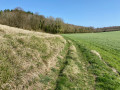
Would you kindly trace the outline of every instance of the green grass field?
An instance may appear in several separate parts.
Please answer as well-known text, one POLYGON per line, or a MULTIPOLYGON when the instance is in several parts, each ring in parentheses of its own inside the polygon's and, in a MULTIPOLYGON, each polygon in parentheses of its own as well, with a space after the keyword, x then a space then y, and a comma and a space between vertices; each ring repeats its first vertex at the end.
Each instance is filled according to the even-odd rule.
POLYGON ((78 51, 81 51, 83 55, 90 64, 90 68, 88 69, 98 78, 95 78, 96 85, 94 86, 98 89, 110 90, 114 90, 118 87, 120 86, 120 75, 119 77, 120 71, 120 32, 107 32, 103 33, 95 33, 79 34, 63 34, 64 37, 70 40, 76 44, 80 47, 80 50, 78 51), (101 57, 101 61, 99 58, 99 60, 93 57, 92 56, 89 52, 93 51, 93 50, 97 52, 97 54, 93 54, 97 56, 97 57, 101 57), (87 52, 84 50, 88 50, 87 52), (94 61, 92 60, 93 58, 94 60, 94 61), (100 55, 97 55, 98 54, 100 55), (117 83, 119 84, 116 84, 117 83))
POLYGON ((67 37, 68 37, 73 40, 79 43, 80 44, 84 45, 85 47, 90 49, 91 50, 95 50, 100 53, 101 56, 104 61, 105 59, 105 61, 110 67, 114 67, 117 71, 119 74, 120 72, 120 32, 108 32, 104 33, 96 33, 90 34, 92 33, 88 34, 90 33, 86 34, 69 34, 63 35, 67 37))

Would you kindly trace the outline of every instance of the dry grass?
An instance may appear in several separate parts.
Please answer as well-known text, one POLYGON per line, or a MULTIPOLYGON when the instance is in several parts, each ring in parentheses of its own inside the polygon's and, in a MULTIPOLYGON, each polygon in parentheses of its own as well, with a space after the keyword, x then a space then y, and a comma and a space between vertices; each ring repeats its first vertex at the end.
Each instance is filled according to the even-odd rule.
POLYGON ((15 90, 23 90, 21 89, 28 90, 33 90, 35 89, 40 90, 53 88, 52 87, 50 83, 52 81, 50 77, 49 78, 46 76, 52 75, 51 72, 51 68, 56 68, 57 58, 58 57, 60 52, 63 50, 66 43, 66 40, 61 37, 62 36, 49 34, 44 33, 36 32, 20 29, 7 26, 3 25, 0 25, 0 72, 1 70, 0 77, 0 89, 5 89, 10 90, 14 89, 15 90), (41 75, 45 77, 42 78, 43 79, 45 80, 41 80, 41 76, 41 75))

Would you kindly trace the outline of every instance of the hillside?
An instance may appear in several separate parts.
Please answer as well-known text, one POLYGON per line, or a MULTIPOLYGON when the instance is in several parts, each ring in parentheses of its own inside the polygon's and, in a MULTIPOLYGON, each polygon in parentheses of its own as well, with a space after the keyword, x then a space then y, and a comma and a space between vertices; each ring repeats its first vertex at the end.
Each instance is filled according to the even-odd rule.
POLYGON ((24 11, 22 8, 18 7, 20 8, 16 8, 12 10, 7 9, 3 10, 0 11, 0 24, 6 25, 19 28, 26 29, 34 31, 52 33, 54 34, 59 33, 88 33, 95 32, 93 33, 99 32, 103 32, 116 31, 120 31, 120 26, 109 27, 99 28, 89 27, 81 26, 70 24, 64 22, 63 19, 59 18, 55 18, 51 16, 50 17, 46 17, 43 15, 36 14, 29 11, 24 11))
POLYGON ((117 49, 113 48, 109 47, 114 44, 110 43, 106 49, 102 48, 99 49, 99 47, 93 48, 94 46, 98 44, 93 45, 94 39, 99 42, 98 45, 99 46, 105 45, 100 40, 104 34, 100 34, 102 36, 98 37, 99 33, 97 35, 89 34, 64 34, 63 36, 44 33, 20 29, 3 25, 0 25, 0 89, 5 90, 60 90, 114 90, 120 88, 119 63, 119 55, 119 51, 115 53, 115 51, 119 50, 119 45, 118 43, 116 42, 120 40, 118 38, 115 42, 113 41, 116 40, 116 37, 112 38, 111 34, 116 36, 116 34, 119 38, 118 33, 110 33, 104 35, 107 35, 104 39, 108 40, 109 38, 106 39, 106 37, 110 37, 113 39, 111 39, 115 44, 116 41, 115 47, 117 46, 118 48, 117 49), (114 54, 112 59, 112 54, 113 50, 114 50, 115 55, 114 54), (111 58, 106 59, 105 55, 109 55, 107 56, 111 58), (110 60, 115 59, 116 55, 116 62, 110 60), (111 48, 112 52, 108 52, 110 48, 111 48), (103 55, 101 51, 105 52, 103 53, 103 55), (104 54, 107 53, 109 54, 104 54))
POLYGON ((40 31, 50 33, 70 33, 85 32, 93 32, 93 28, 91 27, 78 26, 70 24, 65 23, 61 18, 55 18, 51 16, 50 17, 46 17, 43 15, 36 14, 29 11, 27 12, 25 11, 21 8, 16 8, 12 10, 7 9, 2 11, 1 9, 0 14, 0 24, 7 25, 14 27, 25 29, 36 31, 40 31))
POLYGON ((40 90, 40 88, 43 89, 54 88, 55 86, 55 82, 57 77, 55 72, 53 71, 60 68, 56 66, 58 57, 62 58, 62 56, 60 56, 60 52, 64 49, 66 42, 62 37, 58 35, 54 35, 43 33, 29 31, 11 27, 3 25, 0 25, 0 89, 9 90, 13 89, 15 90, 19 90, 26 89, 31 90, 35 89, 40 90))

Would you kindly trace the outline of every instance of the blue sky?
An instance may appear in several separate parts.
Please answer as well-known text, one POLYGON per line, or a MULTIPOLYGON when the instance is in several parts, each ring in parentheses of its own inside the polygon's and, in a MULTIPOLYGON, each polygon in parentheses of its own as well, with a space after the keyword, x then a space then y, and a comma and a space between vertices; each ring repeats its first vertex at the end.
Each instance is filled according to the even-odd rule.
POLYGON ((120 26, 120 0, 0 0, 0 8, 1 10, 8 9, 14 9, 16 7, 20 7, 24 9, 26 11, 39 12, 39 14, 45 15, 46 17, 51 16, 55 17, 59 17, 61 18, 67 23, 83 26, 91 26, 98 27, 115 26, 120 26))

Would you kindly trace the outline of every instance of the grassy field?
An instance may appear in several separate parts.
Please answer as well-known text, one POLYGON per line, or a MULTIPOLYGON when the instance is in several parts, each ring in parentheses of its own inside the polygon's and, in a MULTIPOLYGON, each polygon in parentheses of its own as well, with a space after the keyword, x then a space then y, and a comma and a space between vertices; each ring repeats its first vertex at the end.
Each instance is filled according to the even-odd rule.
POLYGON ((95 50, 100 53, 100 54, 102 58, 109 66, 115 68, 119 74, 120 72, 120 62, 119 64, 120 60, 120 33, 119 31, 117 32, 112 32, 100 33, 96 33, 90 34, 92 33, 88 34, 90 33, 86 34, 71 34, 63 35, 70 38, 82 45, 86 46, 85 47, 90 49, 91 50, 95 50))
MULTIPOLYGON (((88 50, 90 50, 89 51, 85 53, 84 57, 86 57, 86 60, 90 63, 90 67, 89 70, 91 68, 92 73, 96 76, 95 80, 96 84, 95 87, 98 89, 110 90, 114 90, 120 86, 120 75, 119 77, 120 71, 120 32, 107 32, 103 33, 95 33, 79 34, 64 34, 63 36, 68 39, 75 43, 76 44, 81 47, 80 51, 83 49, 81 48, 88 50), (99 60, 95 58, 91 57, 93 56, 88 54, 90 52, 99 57, 99 60), (93 61, 91 60, 94 59, 93 61)), ((83 55, 86 50, 83 50, 82 53, 83 55)))
POLYGON ((120 49, 119 42, 120 44, 119 36, 120 32, 97 33, 93 34, 94 33, 88 34, 65 34, 61 36, 60 35, 56 35, 44 33, 30 31, 11 27, 3 25, 0 25, 0 90, 119 90, 120 82, 120 75, 119 77, 120 71, 120 49))

